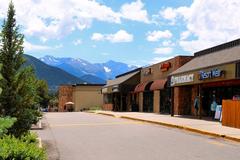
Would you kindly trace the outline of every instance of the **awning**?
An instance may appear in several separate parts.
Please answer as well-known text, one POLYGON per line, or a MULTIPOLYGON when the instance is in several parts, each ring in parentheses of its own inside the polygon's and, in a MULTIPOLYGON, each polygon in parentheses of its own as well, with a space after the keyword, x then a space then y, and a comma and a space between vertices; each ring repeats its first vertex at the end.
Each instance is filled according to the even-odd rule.
POLYGON ((108 80, 106 85, 102 87, 102 93, 107 93, 120 92, 120 85, 124 84, 125 83, 130 79, 134 77, 135 75, 139 74, 140 71, 136 71, 131 73, 115 78, 117 79, 112 80, 108 80), (106 88, 108 89, 105 89, 106 88))
POLYGON ((107 94, 112 92, 112 86, 107 87, 103 88, 102 89, 102 94, 107 94))
POLYGON ((135 93, 139 92, 143 92, 145 89, 145 88, 149 82, 144 82, 139 84, 135 87, 134 91, 135 93))
POLYGON ((164 89, 165 85, 167 81, 167 79, 158 79, 160 80, 155 80, 152 84, 150 88, 151 91, 156 90, 164 89))

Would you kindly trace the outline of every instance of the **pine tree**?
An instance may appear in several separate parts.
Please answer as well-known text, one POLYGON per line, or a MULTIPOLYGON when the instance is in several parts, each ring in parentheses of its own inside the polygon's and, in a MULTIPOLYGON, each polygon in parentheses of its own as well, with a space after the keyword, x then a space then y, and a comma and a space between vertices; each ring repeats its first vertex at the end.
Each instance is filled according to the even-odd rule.
POLYGON ((4 20, 0 37, 0 62, 2 66, 1 70, 2 78, 0 82, 0 88, 2 88, 2 93, 0 96, 0 113, 4 116, 9 116, 16 117, 17 121, 10 130, 11 134, 18 136, 22 135, 30 129, 32 123, 36 122, 37 120, 38 113, 35 107, 34 107, 37 102, 38 97, 37 97, 35 84, 38 82, 31 67, 24 67, 23 65, 25 61, 23 57, 24 50, 23 48, 24 38, 23 34, 19 33, 19 28, 16 24, 14 4, 13 6, 12 0, 9 5, 7 16, 7 20, 4 20))

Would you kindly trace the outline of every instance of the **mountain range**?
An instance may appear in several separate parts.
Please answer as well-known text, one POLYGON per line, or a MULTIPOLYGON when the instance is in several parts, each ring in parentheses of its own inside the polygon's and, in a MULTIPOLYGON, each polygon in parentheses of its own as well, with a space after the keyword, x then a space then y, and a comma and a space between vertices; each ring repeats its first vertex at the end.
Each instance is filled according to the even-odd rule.
POLYGON ((68 58, 70 57, 63 58, 59 58, 47 55, 38 59, 42 60, 41 61, 51 66, 57 67, 81 79, 87 81, 91 83, 104 83, 109 79, 114 79, 116 75, 122 74, 123 73, 134 69, 138 67, 134 66, 131 66, 121 62, 112 61, 112 60, 108 61, 104 63, 91 63, 85 60, 78 58, 68 58))
POLYGON ((99 83, 104 84, 106 80, 115 78, 115 76, 136 68, 135 66, 128 66, 127 64, 119 62, 111 61, 104 63, 97 63, 93 64, 85 60, 80 59, 68 58, 56 58, 52 56, 47 56, 38 59, 32 56, 28 55, 24 55, 26 61, 25 65, 32 65, 35 70, 36 76, 40 79, 46 80, 49 86, 49 90, 56 91, 59 85, 64 84, 88 83, 94 84, 99 83))
POLYGON ((25 65, 33 67, 36 75, 38 79, 44 80, 48 83, 49 89, 49 90, 54 91, 56 91, 57 90, 59 85, 64 84, 72 84, 81 83, 85 83, 87 82, 83 80, 59 68, 50 66, 44 63, 38 59, 32 56, 28 55, 24 55, 24 57, 26 60, 26 61, 25 65))

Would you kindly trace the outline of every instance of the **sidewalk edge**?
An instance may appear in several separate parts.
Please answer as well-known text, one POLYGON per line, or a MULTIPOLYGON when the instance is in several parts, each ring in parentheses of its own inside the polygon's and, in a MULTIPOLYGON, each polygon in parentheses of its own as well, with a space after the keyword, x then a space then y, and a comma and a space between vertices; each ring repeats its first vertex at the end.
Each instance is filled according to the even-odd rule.
POLYGON ((211 132, 205 131, 198 129, 184 126, 172 124, 170 123, 161 122, 157 121, 147 120, 139 118, 130 117, 126 116, 117 116, 113 114, 109 113, 96 112, 94 113, 99 114, 113 117, 117 118, 121 118, 126 119, 138 121, 149 123, 156 124, 168 127, 181 129, 183 130, 192 132, 200 134, 205 135, 221 138, 238 142, 240 142, 240 138, 238 138, 230 136, 223 134, 219 134, 211 132))

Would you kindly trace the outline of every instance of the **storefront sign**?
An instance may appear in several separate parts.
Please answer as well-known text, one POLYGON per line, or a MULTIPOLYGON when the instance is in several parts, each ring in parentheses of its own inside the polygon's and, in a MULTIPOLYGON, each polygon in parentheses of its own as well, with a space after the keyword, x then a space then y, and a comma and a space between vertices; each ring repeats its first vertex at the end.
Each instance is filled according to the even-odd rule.
POLYGON ((194 74, 187 74, 189 75, 176 76, 172 76, 171 79, 171 86, 173 86, 177 84, 187 83, 195 81, 194 80, 194 74))
POLYGON ((217 78, 222 76, 224 72, 222 71, 224 70, 217 69, 213 69, 209 71, 199 71, 199 80, 203 80, 217 78))
POLYGON ((144 72, 144 76, 146 76, 152 74, 152 68, 147 68, 144 72))
POLYGON ((119 92, 119 87, 120 86, 116 85, 112 87, 112 92, 119 92))
POLYGON ((170 67, 171 69, 171 63, 169 62, 167 63, 165 63, 161 64, 160 69, 162 72, 168 71, 169 69, 170 67))
POLYGON ((108 88, 102 88, 102 93, 108 93, 108 88))

